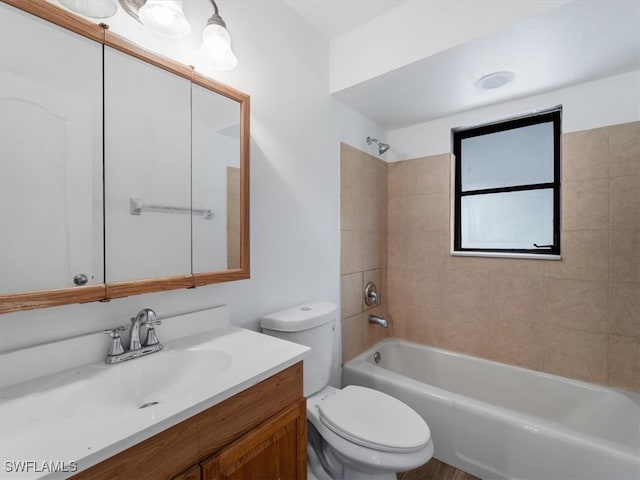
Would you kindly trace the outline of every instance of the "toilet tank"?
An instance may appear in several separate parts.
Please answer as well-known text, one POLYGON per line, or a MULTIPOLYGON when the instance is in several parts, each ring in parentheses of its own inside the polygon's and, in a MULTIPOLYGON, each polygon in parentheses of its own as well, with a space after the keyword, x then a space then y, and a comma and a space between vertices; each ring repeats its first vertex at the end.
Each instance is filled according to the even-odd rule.
POLYGON ((304 395, 308 397, 328 385, 331 367, 334 340, 333 335, 337 313, 337 306, 331 302, 321 301, 316 301, 267 315, 262 318, 260 323, 263 333, 310 347, 310 353, 304 361, 303 368, 304 395))

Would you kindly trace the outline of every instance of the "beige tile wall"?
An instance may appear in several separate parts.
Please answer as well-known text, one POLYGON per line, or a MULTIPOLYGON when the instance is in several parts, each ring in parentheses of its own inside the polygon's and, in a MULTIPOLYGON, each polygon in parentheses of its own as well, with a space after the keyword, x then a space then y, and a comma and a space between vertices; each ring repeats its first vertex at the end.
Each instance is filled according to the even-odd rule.
POLYGON ((341 301, 343 361, 347 361, 389 335, 389 330, 368 324, 367 319, 370 313, 386 316, 387 202, 387 164, 379 159, 358 150, 345 144, 341 144, 341 301), (364 285, 369 281, 373 281, 377 284, 380 301, 378 306, 368 307, 364 302, 364 285))
MULTIPOLYGON (((394 336, 556 374, 640 391, 640 122, 565 134, 562 140, 563 157, 562 218, 562 262, 527 260, 455 257, 449 256, 450 155, 446 154, 388 164, 388 283, 386 298, 394 336)), ((348 284, 358 285, 363 271, 347 264, 356 263, 344 244, 347 236, 357 234, 358 230, 343 232, 343 274, 353 275, 348 284)), ((359 314, 359 300, 354 297, 348 308, 347 334, 351 331, 349 325, 359 314)), ((368 178, 362 173, 343 170, 343 179, 368 178)), ((351 249, 360 249, 362 240, 350 237, 351 249)), ((351 160, 349 167, 360 169, 362 160, 351 160)), ((362 346, 347 347, 346 359, 362 346)))

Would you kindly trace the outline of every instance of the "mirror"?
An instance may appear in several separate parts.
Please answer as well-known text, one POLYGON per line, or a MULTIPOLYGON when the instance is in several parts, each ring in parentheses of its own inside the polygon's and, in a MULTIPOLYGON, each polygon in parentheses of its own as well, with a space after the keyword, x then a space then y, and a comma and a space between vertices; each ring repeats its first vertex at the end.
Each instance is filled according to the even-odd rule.
POLYGON ((193 181, 192 185, 194 209, 208 213, 192 216, 193 244, 193 272, 201 272, 240 269, 240 106, 238 102, 220 95, 199 85, 194 84, 192 91, 192 163, 193 181))
POLYGON ((189 213, 191 202, 191 119, 191 84, 189 80, 105 46, 104 59, 105 99, 105 171, 106 283, 191 274, 191 219, 189 213), (148 206, 167 206, 165 210, 150 210, 148 206), (132 209, 132 201, 139 203, 139 210, 132 209), (185 209, 171 211, 169 207, 185 209))
POLYGON ((16 2, 2 0, 0 14, 0 100, 2 107, 0 133, 0 313, 71 303, 101 300, 157 291, 192 287, 249 277, 249 96, 194 73, 191 68, 149 52, 91 23, 46 2, 16 2))
POLYGON ((102 45, 5 5, 1 3, 0 18, 0 294, 88 285, 103 284, 102 153, 102 45))

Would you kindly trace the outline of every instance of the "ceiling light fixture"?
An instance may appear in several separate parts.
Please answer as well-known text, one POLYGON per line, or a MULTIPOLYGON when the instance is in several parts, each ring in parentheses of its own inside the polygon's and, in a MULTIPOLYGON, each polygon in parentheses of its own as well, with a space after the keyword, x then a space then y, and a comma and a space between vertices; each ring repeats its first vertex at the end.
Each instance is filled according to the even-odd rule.
POLYGON ((483 90, 492 90, 500 88, 512 82, 515 77, 515 73, 510 71, 500 71, 498 72, 494 72, 484 76, 478 79, 475 84, 478 89, 483 90))
POLYGON ((231 48, 231 40, 225 23, 218 13, 218 8, 215 1, 211 0, 214 10, 214 14, 208 19, 207 24, 203 32, 203 42, 200 51, 200 56, 207 66, 219 71, 230 70, 234 68, 237 64, 237 59, 231 48))

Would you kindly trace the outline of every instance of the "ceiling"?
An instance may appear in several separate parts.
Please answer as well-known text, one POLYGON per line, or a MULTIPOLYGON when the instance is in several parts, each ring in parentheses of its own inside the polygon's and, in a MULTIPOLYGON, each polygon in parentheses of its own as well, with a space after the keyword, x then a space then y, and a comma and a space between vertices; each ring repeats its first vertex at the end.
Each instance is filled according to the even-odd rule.
MULTIPOLYGON (((567 3, 538 16, 519 22, 501 30, 436 54, 335 93, 336 97, 383 128, 391 130, 510 100, 524 97, 634 70, 640 69, 640 2, 627 0, 578 0, 567 3), (516 72, 516 79, 510 84, 497 90, 480 90, 474 85, 478 78, 489 73, 504 70, 516 72)), ((345 32, 396 6, 402 2, 372 1, 305 1, 287 0, 288 4, 329 38, 345 32)))
POLYGON ((297 14, 327 38, 331 39, 339 36, 406 2, 401 0, 284 0, 297 14))

